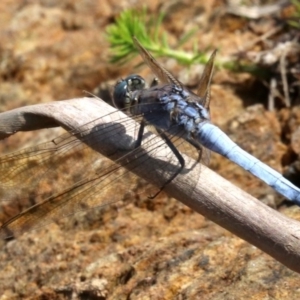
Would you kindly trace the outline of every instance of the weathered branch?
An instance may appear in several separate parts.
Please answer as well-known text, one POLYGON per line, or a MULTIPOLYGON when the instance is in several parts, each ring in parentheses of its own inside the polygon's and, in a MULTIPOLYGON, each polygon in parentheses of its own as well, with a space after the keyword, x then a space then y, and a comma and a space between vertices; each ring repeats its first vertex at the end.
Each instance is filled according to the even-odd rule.
MULTIPOLYGON (((263 204, 204 166, 199 164, 187 173, 178 175, 165 189, 169 194, 211 220, 264 251, 291 269, 300 273, 300 223, 283 215, 263 204), (194 181, 199 171, 201 167, 200 177, 192 193, 189 183, 194 181)), ((61 126, 67 130, 78 130, 79 126, 97 119, 94 124, 97 129, 105 131, 105 126, 100 126, 111 122, 116 123, 124 116, 121 112, 109 115, 114 109, 98 99, 88 98, 83 98, 24 107, 6 112, 0 114, 0 139, 7 137, 18 131, 25 131, 57 126, 61 126), (98 119, 103 116, 107 117, 98 119)), ((151 156, 148 163, 139 165, 133 172, 151 182, 164 181, 164 173, 156 162, 163 159, 162 154, 157 158, 151 156), (152 172, 146 170, 155 170, 155 181, 152 172)), ((120 137, 109 139, 109 147, 120 148, 120 137)), ((101 147, 101 149, 95 149, 105 155, 108 147, 101 147)), ((88 131, 83 133, 81 137, 92 133, 88 131)), ((190 159, 189 163, 190 167, 194 162, 190 159)), ((125 134, 130 135, 130 131, 125 134)))

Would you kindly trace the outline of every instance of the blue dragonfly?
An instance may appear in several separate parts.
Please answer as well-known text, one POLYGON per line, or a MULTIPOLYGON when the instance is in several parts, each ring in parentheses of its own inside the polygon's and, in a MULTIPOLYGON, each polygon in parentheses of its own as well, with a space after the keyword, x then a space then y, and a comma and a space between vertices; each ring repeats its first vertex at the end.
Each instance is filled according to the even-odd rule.
POLYGON ((210 84, 212 73, 214 59, 216 52, 213 52, 200 80, 198 89, 196 94, 186 89, 183 84, 176 79, 162 66, 153 57, 139 42, 135 37, 134 42, 144 60, 153 72, 164 85, 144 90, 142 87, 142 79, 134 76, 130 76, 118 84, 115 91, 115 99, 120 100, 116 104, 117 107, 125 107, 132 115, 141 114, 147 122, 166 131, 171 131, 174 135, 178 129, 185 129, 185 139, 200 151, 200 157, 204 152, 207 158, 207 150, 203 150, 203 146, 208 149, 222 155, 251 173, 266 183, 286 198, 300 205, 300 189, 287 180, 282 175, 242 149, 235 143, 221 130, 210 122, 209 108, 210 98, 210 84), (160 114, 159 118, 156 116, 160 114))
POLYGON ((212 75, 215 52, 214 51, 202 74, 197 92, 190 91, 151 56, 134 37, 134 42, 142 57, 159 80, 160 84, 145 88, 145 82, 143 78, 137 75, 132 75, 117 83, 114 90, 114 102, 117 107, 124 110, 128 114, 127 118, 120 120, 120 124, 124 126, 133 119, 140 124, 136 138, 133 142, 131 148, 117 159, 117 164, 110 162, 103 164, 99 160, 99 154, 94 148, 104 147, 107 140, 113 135, 122 137, 122 126, 107 125, 105 133, 95 130, 96 120, 79 128, 75 131, 57 138, 50 142, 38 146, 0 157, 0 188, 13 190, 12 194, 19 188, 19 197, 27 193, 32 198, 32 193, 34 188, 33 181, 40 186, 51 185, 52 181, 57 183, 49 194, 41 196, 41 202, 35 204, 19 214, 11 218, 0 227, 0 236, 4 237, 21 234, 26 231, 43 226, 64 216, 72 215, 78 211, 108 204, 120 200, 120 195, 127 192, 132 186, 130 174, 123 171, 125 166, 129 171, 135 169, 135 161, 147 160, 147 154, 140 148, 146 149, 148 153, 156 151, 163 145, 167 145, 170 155, 177 160, 178 166, 165 183, 157 182, 160 188, 154 196, 158 193, 185 168, 185 162, 179 150, 183 140, 198 153, 198 159, 208 164, 210 149, 228 158, 253 174, 265 182, 287 198, 300 206, 300 190, 281 175, 240 148, 230 140, 228 136, 210 122, 209 108, 210 96, 210 84, 212 75), (145 126, 152 126, 154 130, 161 138, 161 142, 149 143, 145 140, 145 126), (118 183, 118 194, 115 199, 103 200, 99 199, 109 188, 113 188, 118 183), (79 139, 85 131, 91 132, 86 138, 79 139), (68 171, 79 170, 75 175, 68 171), (32 185, 31 190, 27 187, 32 185))

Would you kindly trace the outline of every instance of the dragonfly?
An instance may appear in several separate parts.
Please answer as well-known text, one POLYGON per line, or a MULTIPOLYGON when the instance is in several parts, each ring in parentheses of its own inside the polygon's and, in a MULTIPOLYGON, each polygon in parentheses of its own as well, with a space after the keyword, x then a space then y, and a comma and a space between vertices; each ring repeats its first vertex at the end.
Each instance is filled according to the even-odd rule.
MULTIPOLYGON (((109 205, 123 199, 125 194, 136 184, 133 178, 127 171, 123 171, 121 167, 125 167, 130 170, 134 170, 136 164, 146 164, 149 160, 149 153, 159 153, 160 149, 170 148, 161 155, 170 157, 165 164, 160 163, 161 169, 165 171, 167 181, 154 183, 160 188, 151 189, 146 188, 141 193, 147 197, 153 198, 184 169, 185 162, 177 149, 183 144, 185 132, 181 126, 173 126, 173 132, 169 132, 160 126, 156 126, 156 133, 163 139, 146 138, 145 127, 162 117, 166 120, 164 111, 162 116, 158 111, 149 119, 149 114, 141 112, 132 114, 126 107, 125 110, 130 116, 117 121, 122 125, 114 124, 106 125, 105 132, 98 133, 97 124, 102 120, 96 120, 82 126, 76 130, 43 144, 0 157, 0 188, 5 191, 0 193, 2 197, 22 199, 27 195, 28 201, 35 204, 4 222, 0 228, 0 237, 5 237, 17 236, 29 230, 39 228, 82 210, 109 205), (132 141, 132 146, 126 148, 117 160, 117 165, 106 160, 103 164, 103 159, 95 149, 106 148, 111 136, 117 136, 122 144, 124 126, 127 131, 134 131, 132 120, 136 121, 139 128, 136 139, 132 141), (114 189, 114 185, 117 185, 118 195, 111 196, 107 201, 108 191, 114 189), (176 161, 173 172, 169 171, 171 161, 176 161), (45 189, 47 192, 39 194, 37 191, 45 189), (91 133, 83 139, 82 137, 87 132, 91 133), (143 149, 147 149, 146 154, 143 149)), ((126 97, 122 94, 125 88, 129 93, 132 81, 134 88, 130 91, 143 90, 146 96, 148 89, 144 89, 144 81, 140 76, 137 80, 133 80, 137 76, 130 76, 124 81, 117 83, 114 94, 115 105, 120 106, 121 101, 126 101, 126 97), (136 84, 141 82, 141 86, 136 84)), ((208 160, 208 154, 204 155, 201 146, 195 146, 199 152, 199 158, 208 160)), ((164 92, 157 84, 149 89, 150 93, 164 92)), ((139 109, 143 106, 149 110, 154 108, 150 103, 138 104, 139 109)), ((212 62, 207 70, 212 72, 212 62)), ((111 158, 115 160, 116 153, 112 153, 111 158)), ((204 71, 202 78, 207 77, 204 71)), ((192 138, 189 143, 193 145, 192 138)), ((162 76, 157 76, 163 81, 162 76)), ((168 72, 169 77, 173 76, 168 72)), ((128 144, 126 140, 124 144, 128 144)))
POLYGON ((209 108, 210 98, 210 85, 212 74, 214 60, 216 52, 214 51, 208 62, 200 80, 196 95, 185 88, 183 84, 179 81, 157 62, 153 56, 134 38, 135 45, 146 63, 161 82, 167 83, 166 85, 144 91, 141 84, 133 84, 131 75, 120 84, 120 87, 127 86, 125 94, 121 97, 114 97, 123 101, 117 104, 118 107, 124 107, 134 115, 138 114, 142 114, 148 123, 152 124, 165 130, 170 131, 174 134, 174 128, 183 127, 186 133, 185 139, 195 147, 202 153, 204 147, 209 150, 213 151, 227 158, 263 181, 274 189, 279 193, 300 206, 300 189, 294 185, 279 173, 242 149, 235 143, 221 130, 210 122, 209 108), (160 119, 156 118, 158 111, 161 115, 160 119), (149 106, 144 106, 146 102, 149 106))
POLYGON ((5 237, 12 235, 17 236, 29 230, 40 227, 81 210, 109 204, 119 199, 99 200, 99 195, 105 197, 105 191, 118 183, 122 182, 123 189, 118 185, 119 194, 125 193, 132 185, 130 174, 124 175, 123 168, 134 170, 136 162, 141 163, 141 157, 146 162, 148 153, 159 151, 160 147, 167 147, 170 157, 170 162, 177 161, 177 167, 164 183, 157 182, 159 188, 158 193, 185 168, 185 162, 178 148, 182 145, 183 140, 197 152, 198 159, 207 163, 209 159, 209 150, 214 151, 228 158, 264 181, 286 197, 300 205, 300 190, 289 182, 280 174, 264 164, 240 148, 224 133, 216 126, 211 123, 209 114, 210 90, 214 59, 216 52, 213 53, 205 68, 200 80, 196 94, 189 90, 169 72, 155 60, 153 56, 134 38, 134 42, 144 60, 159 80, 159 84, 145 89, 144 79, 137 75, 131 75, 117 83, 114 92, 114 102, 117 107, 124 110, 129 116, 120 121, 120 126, 116 124, 107 125, 105 133, 98 134, 95 128, 96 120, 90 124, 86 124, 70 134, 66 134, 48 143, 7 155, 0 158, 0 174, 4 174, 0 179, 2 187, 21 186, 19 193, 23 194, 23 188, 27 191, 29 178, 33 177, 46 179, 38 182, 45 186, 52 185, 46 180, 53 181, 58 180, 71 187, 59 189, 49 196, 41 196, 43 200, 5 222, 0 229, 0 236, 5 237), (133 140, 130 149, 118 158, 117 163, 108 163, 103 165, 95 148, 100 147, 113 135, 122 137, 123 127, 128 127, 132 119, 139 123, 137 138, 133 140), (153 127, 155 133, 160 137, 159 142, 145 139, 146 129, 149 125, 153 127), (86 139, 79 140, 85 130, 91 132, 86 139), (81 170, 77 174, 69 176, 72 169, 81 170), (83 160, 88 156, 90 161, 83 160), (146 151, 142 150, 141 143, 146 151))

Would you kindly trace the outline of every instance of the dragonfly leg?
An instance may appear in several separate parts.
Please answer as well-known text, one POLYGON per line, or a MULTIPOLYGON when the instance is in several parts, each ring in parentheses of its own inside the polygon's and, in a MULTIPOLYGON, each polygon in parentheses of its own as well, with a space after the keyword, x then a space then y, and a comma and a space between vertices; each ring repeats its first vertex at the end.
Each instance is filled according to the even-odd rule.
MULTIPOLYGON (((168 137, 163 131, 156 127, 156 129, 157 133, 161 136, 171 150, 178 160, 180 167, 163 185, 154 195, 150 196, 148 196, 149 199, 153 199, 163 190, 165 186, 171 182, 183 169, 185 165, 185 163, 184 159, 180 153, 168 137)), ((137 148, 141 146, 142 141, 145 127, 147 126, 146 120, 142 120, 140 124, 139 132, 138 133, 138 137, 135 144, 135 148, 137 148)), ((200 154, 199 158, 199 160, 201 156, 200 154)), ((198 148, 194 146, 198 149, 199 149, 199 145, 198 148)))
POLYGON ((156 128, 156 129, 159 134, 164 140, 173 153, 176 157, 177 158, 180 165, 180 168, 164 183, 154 195, 150 196, 147 197, 150 199, 154 199, 165 187, 167 185, 172 182, 183 169, 185 165, 185 161, 181 154, 168 137, 163 131, 158 128, 156 128))
POLYGON ((135 143, 135 148, 137 148, 141 146, 143 137, 144 131, 146 124, 145 120, 143 119, 140 124, 139 131, 138 130, 138 135, 137 139, 135 143))

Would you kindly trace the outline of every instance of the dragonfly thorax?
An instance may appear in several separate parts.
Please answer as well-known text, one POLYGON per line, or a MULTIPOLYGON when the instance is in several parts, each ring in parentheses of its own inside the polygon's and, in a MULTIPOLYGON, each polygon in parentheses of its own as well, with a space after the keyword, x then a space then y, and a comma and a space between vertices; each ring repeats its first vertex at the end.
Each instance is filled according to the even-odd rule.
POLYGON ((197 131, 198 126, 201 122, 209 120, 209 113, 207 109, 197 101, 192 101, 195 95, 190 91, 176 84, 168 84, 152 86, 151 88, 145 90, 145 81, 140 75, 130 75, 116 84, 114 95, 114 103, 116 107, 126 109, 126 112, 132 115, 143 115, 146 120, 153 125, 165 130, 168 130, 170 126, 178 125, 183 127, 189 134, 197 131))

